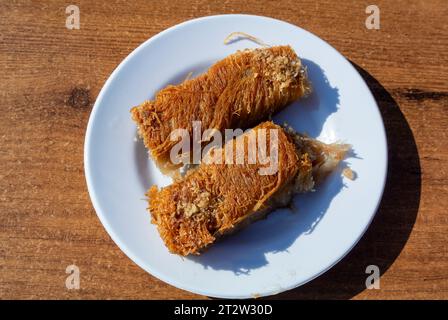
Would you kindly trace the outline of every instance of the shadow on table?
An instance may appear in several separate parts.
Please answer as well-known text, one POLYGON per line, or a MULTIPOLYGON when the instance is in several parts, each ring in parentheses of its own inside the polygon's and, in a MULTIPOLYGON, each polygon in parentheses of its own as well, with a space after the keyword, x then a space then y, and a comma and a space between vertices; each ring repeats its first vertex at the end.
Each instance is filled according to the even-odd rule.
POLYGON ((353 62, 352 63, 364 79, 372 92, 379 106, 384 121, 388 142, 389 160, 388 175, 384 194, 377 213, 371 225, 365 235, 350 253, 334 267, 323 275, 303 286, 271 297, 273 299, 349 299, 366 289, 365 282, 368 275, 365 271, 368 265, 377 265, 383 276, 401 252, 409 237, 416 219, 419 207, 421 188, 421 172, 418 152, 412 132, 397 103, 384 87, 372 76, 353 62))

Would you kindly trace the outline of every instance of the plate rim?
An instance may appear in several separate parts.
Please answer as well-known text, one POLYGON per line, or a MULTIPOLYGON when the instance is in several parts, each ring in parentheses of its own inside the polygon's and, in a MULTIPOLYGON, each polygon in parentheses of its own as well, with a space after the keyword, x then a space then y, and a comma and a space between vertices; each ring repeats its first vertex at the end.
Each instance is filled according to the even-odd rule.
POLYGON ((113 71, 103 85, 98 95, 90 113, 85 136, 84 145, 84 170, 88 193, 96 213, 101 223, 113 241, 125 255, 141 268, 151 275, 162 281, 180 289, 188 291, 192 293, 206 296, 219 298, 242 299, 251 298, 251 296, 234 294, 230 295, 198 289, 171 279, 160 273, 149 266, 145 262, 132 252, 114 231, 112 227, 107 220, 106 215, 100 210, 101 206, 97 198, 94 190, 90 164, 90 155, 91 137, 96 116, 105 94, 117 75, 125 66, 132 57, 149 44, 157 39, 177 30, 187 25, 208 20, 232 17, 241 18, 270 20, 277 23, 282 23, 298 29, 318 39, 337 55, 344 59, 357 76, 359 81, 364 85, 376 107, 375 111, 381 121, 379 122, 382 135, 382 144, 384 147, 384 170, 382 177, 381 189, 378 195, 375 208, 367 224, 357 238, 347 250, 324 269, 304 281, 294 282, 280 290, 270 290, 260 293, 260 297, 264 297, 281 293, 301 286, 317 278, 332 268, 350 253, 363 237, 370 226, 377 212, 383 196, 386 184, 388 171, 388 150, 387 137, 383 118, 377 102, 368 85, 350 61, 326 41, 311 32, 289 22, 266 16, 247 14, 220 14, 216 15, 205 16, 192 19, 173 25, 149 38, 139 45, 124 58, 113 71))

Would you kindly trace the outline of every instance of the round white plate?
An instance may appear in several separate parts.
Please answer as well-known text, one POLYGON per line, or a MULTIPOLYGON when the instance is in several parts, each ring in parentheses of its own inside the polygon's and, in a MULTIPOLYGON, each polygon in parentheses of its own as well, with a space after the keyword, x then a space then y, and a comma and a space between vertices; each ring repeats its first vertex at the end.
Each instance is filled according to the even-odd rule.
POLYGON ((365 82, 350 63, 332 47, 316 36, 296 26, 270 18, 246 15, 220 15, 191 20, 164 31, 148 40, 131 53, 112 74, 99 94, 88 123, 85 145, 85 170, 88 188, 95 210, 107 231, 123 252, 142 268, 156 277, 176 287, 207 296, 230 298, 243 298, 270 295, 300 286, 326 271, 347 254, 363 235, 371 221, 379 204, 385 183, 387 164, 387 152, 385 132, 377 105, 365 82), (283 209, 271 213, 267 219, 255 223, 240 232, 217 243, 200 256, 183 258, 169 253, 163 244, 155 227, 151 224, 144 195, 150 185, 166 186, 171 180, 162 175, 148 158, 142 141, 136 138, 136 126, 131 119, 129 109, 154 96, 157 91, 168 85, 182 82, 191 71, 196 75, 204 71, 213 63, 240 49, 259 46, 248 40, 240 40, 224 46, 223 39, 233 31, 242 31, 257 37, 271 45, 291 44, 307 67, 315 91, 310 97, 292 104, 273 119, 280 123, 286 121, 296 129, 327 142, 342 141, 352 144, 355 155, 346 162, 357 174, 357 180, 351 181, 335 173, 313 193, 295 197, 295 210, 283 209))

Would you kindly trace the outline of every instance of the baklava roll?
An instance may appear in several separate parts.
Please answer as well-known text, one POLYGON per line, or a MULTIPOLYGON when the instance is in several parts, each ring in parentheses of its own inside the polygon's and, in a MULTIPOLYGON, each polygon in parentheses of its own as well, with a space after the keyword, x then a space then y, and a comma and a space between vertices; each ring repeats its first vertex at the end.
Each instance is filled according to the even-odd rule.
POLYGON ((255 220, 260 219, 275 208, 287 206, 295 193, 308 192, 315 187, 315 183, 334 170, 345 155, 350 146, 343 144, 326 144, 283 128, 269 121, 263 123, 230 141, 221 148, 211 149, 204 161, 195 169, 189 171, 186 176, 170 185, 159 190, 156 186, 152 186, 147 193, 152 221, 157 227, 160 235, 168 249, 173 253, 182 255, 197 254, 222 236, 233 232, 255 220), (266 143, 264 149, 258 139, 264 135, 266 143), (257 141, 255 159, 251 142, 257 141))
POLYGON ((193 121, 200 121, 202 131, 209 129, 216 129, 222 132, 226 129, 240 128, 244 129, 252 127, 265 120, 288 104, 310 92, 310 85, 307 80, 305 69, 299 58, 290 46, 276 46, 272 47, 239 51, 214 64, 203 74, 193 79, 187 80, 178 85, 170 85, 158 92, 153 100, 147 101, 131 110, 133 120, 137 123, 139 135, 143 138, 145 146, 149 149, 149 153, 163 173, 168 173, 182 166, 172 162, 170 158, 170 150, 179 140, 169 138, 174 129, 187 129, 191 136, 193 121))

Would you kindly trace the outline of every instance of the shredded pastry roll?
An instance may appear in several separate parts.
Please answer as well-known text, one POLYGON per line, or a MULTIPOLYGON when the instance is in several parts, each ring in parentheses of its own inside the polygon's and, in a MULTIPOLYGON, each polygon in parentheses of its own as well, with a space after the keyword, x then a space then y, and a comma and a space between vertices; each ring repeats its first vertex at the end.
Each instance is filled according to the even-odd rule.
POLYGON ((147 101, 131 109, 132 118, 137 123, 139 135, 143 138, 145 145, 161 171, 167 174, 178 169, 181 165, 173 163, 170 158, 171 148, 178 142, 169 138, 172 131, 181 128, 186 129, 192 134, 192 121, 201 121, 202 130, 211 129, 216 129, 222 132, 226 129, 237 128, 247 129, 267 119, 290 103, 310 93, 310 85, 307 79, 305 70, 299 58, 290 46, 276 46, 271 47, 239 51, 214 64, 203 74, 193 79, 189 79, 178 85, 170 85, 158 92, 153 100, 147 101))
POLYGON ((277 207, 287 206, 295 193, 311 191, 317 183, 336 168, 349 149, 347 144, 326 144, 294 132, 267 121, 246 132, 241 136, 228 142, 223 147, 212 150, 214 156, 221 155, 224 160, 220 163, 206 163, 207 158, 195 169, 189 171, 185 177, 164 188, 151 187, 147 193, 152 221, 157 227, 161 237, 169 250, 173 253, 182 255, 197 254, 220 238, 264 216, 277 207), (259 136, 262 131, 266 134, 266 158, 258 157, 254 162, 250 157, 250 138, 259 136), (241 159, 236 159, 238 143, 243 146, 245 151, 241 159), (276 169, 266 174, 260 172, 273 164, 276 169), (270 138, 276 136, 276 141, 270 138), (233 159, 233 165, 228 160, 233 159), (225 153, 231 149, 232 153, 225 153))

